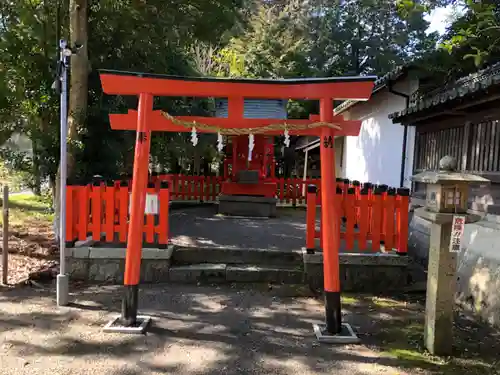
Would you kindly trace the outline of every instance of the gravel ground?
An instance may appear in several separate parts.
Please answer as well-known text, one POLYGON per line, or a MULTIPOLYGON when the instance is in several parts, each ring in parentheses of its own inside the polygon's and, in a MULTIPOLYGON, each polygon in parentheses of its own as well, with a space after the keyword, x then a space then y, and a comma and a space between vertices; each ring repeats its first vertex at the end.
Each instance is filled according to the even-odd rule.
MULTIPOLYGON (((70 307, 57 308, 54 303, 54 291, 26 288, 7 291, 0 294, 0 363, 2 375, 69 374, 73 375, 94 374, 120 375, 167 374, 281 374, 286 375, 341 374, 357 375, 378 374, 424 374, 398 368, 398 360, 381 356, 374 350, 362 345, 340 346, 318 345, 312 333, 311 323, 321 321, 323 311, 322 302, 306 297, 287 297, 286 292, 259 290, 252 288, 185 286, 155 286, 142 288, 140 310, 153 316, 154 322, 147 335, 137 336, 103 333, 101 327, 119 311, 120 299, 118 289, 112 286, 106 287, 83 288, 73 295, 74 304, 70 307)), ((352 325, 360 331, 366 330, 354 321, 352 325)))
POLYGON ((140 295, 140 313, 151 315, 154 322, 145 336, 103 333, 102 328, 120 309, 120 288, 115 286, 80 286, 72 285, 72 306, 61 308, 55 306, 55 292, 53 288, 26 287, 0 291, 0 366, 2 375, 35 375, 40 374, 95 375, 99 374, 114 375, 175 374, 192 375, 240 374, 309 375, 332 374, 367 375, 377 374, 398 375, 469 375, 500 374, 498 355, 500 348, 500 335, 486 325, 475 322, 463 312, 457 312, 455 336, 455 359, 431 357, 422 350, 423 306, 419 298, 383 298, 371 296, 343 296, 343 312, 362 340, 362 345, 333 346, 318 344, 312 332, 312 323, 323 321, 323 302, 307 296, 307 291, 295 286, 239 285, 211 286, 165 285, 143 286, 140 295))

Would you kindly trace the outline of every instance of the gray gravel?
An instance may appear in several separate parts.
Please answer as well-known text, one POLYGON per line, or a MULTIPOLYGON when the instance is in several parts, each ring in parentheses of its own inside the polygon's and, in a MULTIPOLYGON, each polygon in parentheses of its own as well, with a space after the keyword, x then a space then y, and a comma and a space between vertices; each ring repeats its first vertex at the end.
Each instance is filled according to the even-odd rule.
MULTIPOLYGON (((357 375, 378 374, 410 374, 397 368, 397 360, 379 356, 376 352, 362 345, 340 346, 318 345, 312 333, 311 324, 322 320, 323 309, 321 301, 310 298, 287 297, 280 292, 222 286, 179 286, 145 286, 141 292, 140 312, 152 315, 154 320, 148 334, 139 336, 103 333, 102 326, 120 310, 120 288, 112 286, 91 287, 77 291, 72 297, 75 303, 72 307, 56 308, 54 290, 36 290, 29 288, 0 292, 0 366, 2 375, 69 374, 74 375, 95 374, 118 375, 173 374, 273 374, 286 375, 341 374, 357 375)), ((352 325, 360 331, 364 330, 355 321, 352 325)))

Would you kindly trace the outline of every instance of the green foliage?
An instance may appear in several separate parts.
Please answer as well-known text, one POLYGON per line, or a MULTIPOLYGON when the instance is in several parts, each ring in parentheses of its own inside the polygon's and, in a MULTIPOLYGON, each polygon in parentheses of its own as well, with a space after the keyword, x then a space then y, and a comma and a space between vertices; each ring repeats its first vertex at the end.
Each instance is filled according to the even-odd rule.
MULTIPOLYGON (((400 64, 428 55, 435 47, 437 35, 425 33, 428 26, 423 15, 436 6, 451 2, 446 0, 309 0, 152 0, 147 1, 103 0, 89 2, 89 91, 86 124, 80 131, 75 175, 86 180, 95 173, 111 178, 131 171, 135 133, 112 131, 109 126, 108 113, 123 113, 137 106, 137 98, 103 95, 97 69, 109 69, 164 73, 176 75, 198 75, 271 78, 360 74, 383 74, 400 64)), ((0 145, 16 131, 27 135, 33 142, 34 158, 9 166, 30 175, 32 183, 56 174, 59 157, 59 126, 58 97, 51 88, 57 54, 56 44, 59 37, 69 37, 67 0, 4 0, 0 5, 0 145)), ((483 2, 479 11, 469 4, 471 10, 453 26, 445 46, 452 51, 452 58, 444 52, 432 54, 430 69, 442 72, 442 76, 489 58, 497 52, 498 40, 492 39, 498 30, 498 12, 483 2), (458 49, 464 57, 475 57, 464 61, 456 58, 458 49)), ((152 160, 167 172, 190 173, 208 169, 207 165, 218 158, 215 135, 202 135, 196 148, 191 145, 189 133, 157 133, 152 138, 152 160)), ((155 106, 175 114, 213 115, 213 101, 188 98, 155 98, 155 106)), ((303 118, 316 109, 312 103, 291 101, 289 105, 292 117, 303 118)), ((17 160, 11 155, 4 155, 5 160, 17 160)))
POLYGON ((434 49, 437 38, 436 34, 426 34, 428 23, 424 18, 425 12, 437 4, 430 2, 423 2, 380 0, 346 0, 348 1, 332 2, 330 6, 321 5, 314 8, 312 14, 320 15, 311 19, 310 24, 312 47, 311 58, 316 70, 326 75, 359 74, 365 73, 381 75, 404 63, 422 56, 434 49))
POLYGON ((259 7, 250 19, 248 28, 244 34, 232 39, 225 52, 231 66, 232 74, 249 77, 262 77, 275 78, 309 76, 309 69, 307 61, 309 46, 303 7, 297 6, 292 3, 280 9, 280 7, 263 5, 259 7))
POLYGON ((478 67, 493 60, 498 60, 498 55, 500 51, 500 3, 492 1, 480 1, 466 0, 466 13, 453 23, 444 41, 440 46, 451 54, 453 53, 461 55, 463 59, 471 59, 477 68, 478 67))
MULTIPOLYGON (((238 21, 241 0, 156 0, 145 2, 132 2, 124 0, 89 1, 89 39, 88 48, 91 68, 89 78, 89 106, 86 126, 80 130, 75 177, 85 179, 95 174, 114 177, 123 172, 131 172, 134 137, 128 132, 118 132, 109 130, 108 113, 122 112, 137 105, 136 98, 108 97, 102 94, 97 68, 153 72, 180 75, 192 75, 197 73, 190 63, 190 56, 185 47, 199 42, 210 43, 220 40, 221 36, 238 21)), ((0 143, 8 139, 14 130, 23 133, 32 139, 35 156, 33 162, 40 164, 38 170, 42 177, 55 176, 59 159, 59 127, 58 96, 51 88, 57 54, 56 44, 59 37, 69 38, 67 2, 62 0, 12 0, 1 2, 0 8, 0 143)), ((161 99, 157 105, 170 111, 187 114, 192 106, 187 98, 171 99, 161 99)), ((162 153, 155 139, 152 150, 153 154, 162 153)), ((177 139, 178 135, 171 135, 163 140, 168 143, 177 139)))
POLYGON ((63 9, 57 0, 31 1, 25 1, 4 1, 0 7, 0 125, 0 140, 5 141, 14 131, 26 135, 35 141, 36 153, 34 162, 47 173, 53 172, 55 158, 51 156, 52 145, 57 142, 57 133, 58 99, 51 87, 53 80, 53 63, 56 53, 56 31, 58 9, 63 9))
POLYGON ((16 192, 33 187, 33 177, 30 169, 17 169, 13 167, 13 163, 5 161, 6 160, 0 157, 0 184, 9 186, 11 192, 16 192))

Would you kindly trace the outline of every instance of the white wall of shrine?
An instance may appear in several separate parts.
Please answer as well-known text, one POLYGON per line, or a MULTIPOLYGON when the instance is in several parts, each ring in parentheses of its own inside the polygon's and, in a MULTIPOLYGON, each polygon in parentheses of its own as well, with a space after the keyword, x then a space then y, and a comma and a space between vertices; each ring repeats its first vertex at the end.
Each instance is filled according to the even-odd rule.
MULTIPOLYGON (((362 125, 359 136, 355 137, 351 136, 345 137, 343 168, 344 177, 349 179, 388 185, 399 188, 400 184, 404 127, 399 124, 394 124, 388 116, 392 113, 403 110, 405 106, 405 98, 388 92, 387 87, 373 94, 369 101, 356 104, 344 113, 344 118, 352 120, 362 120, 362 125)), ((411 184, 415 136, 415 127, 408 127, 405 164, 404 185, 409 188, 411 184)), ((395 84, 394 90, 405 93, 411 93, 417 86, 415 81, 406 80, 395 84)))

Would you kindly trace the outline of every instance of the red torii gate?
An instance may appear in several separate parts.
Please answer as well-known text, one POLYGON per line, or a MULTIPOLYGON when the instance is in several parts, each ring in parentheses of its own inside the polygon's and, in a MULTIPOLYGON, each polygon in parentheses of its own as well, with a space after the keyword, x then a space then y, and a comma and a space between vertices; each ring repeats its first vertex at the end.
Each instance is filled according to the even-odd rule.
POLYGON ((232 129, 239 129, 248 133, 258 133, 270 135, 281 135, 286 127, 290 135, 312 135, 321 137, 321 190, 322 198, 323 248, 325 304, 327 333, 334 335, 341 332, 341 313, 339 267, 338 255, 340 238, 334 234, 339 233, 340 220, 335 220, 334 200, 336 194, 334 135, 358 136, 362 121, 347 121, 333 113, 333 100, 366 100, 370 98, 376 77, 348 77, 275 80, 259 79, 195 78, 105 70, 100 70, 100 77, 104 93, 112 95, 135 95, 139 97, 138 111, 131 110, 126 114, 110 114, 111 128, 117 130, 137 130, 131 197, 131 207, 125 266, 124 284, 125 292, 122 303, 122 324, 129 327, 137 324, 138 296, 146 190, 147 186, 151 131, 189 132, 194 127, 201 132, 214 132, 232 129), (244 98, 267 99, 304 99, 320 101, 320 115, 312 115, 309 120, 261 119, 244 118, 244 98), (222 97, 228 98, 228 118, 191 116, 172 116, 159 110, 153 110, 153 96, 222 97))

